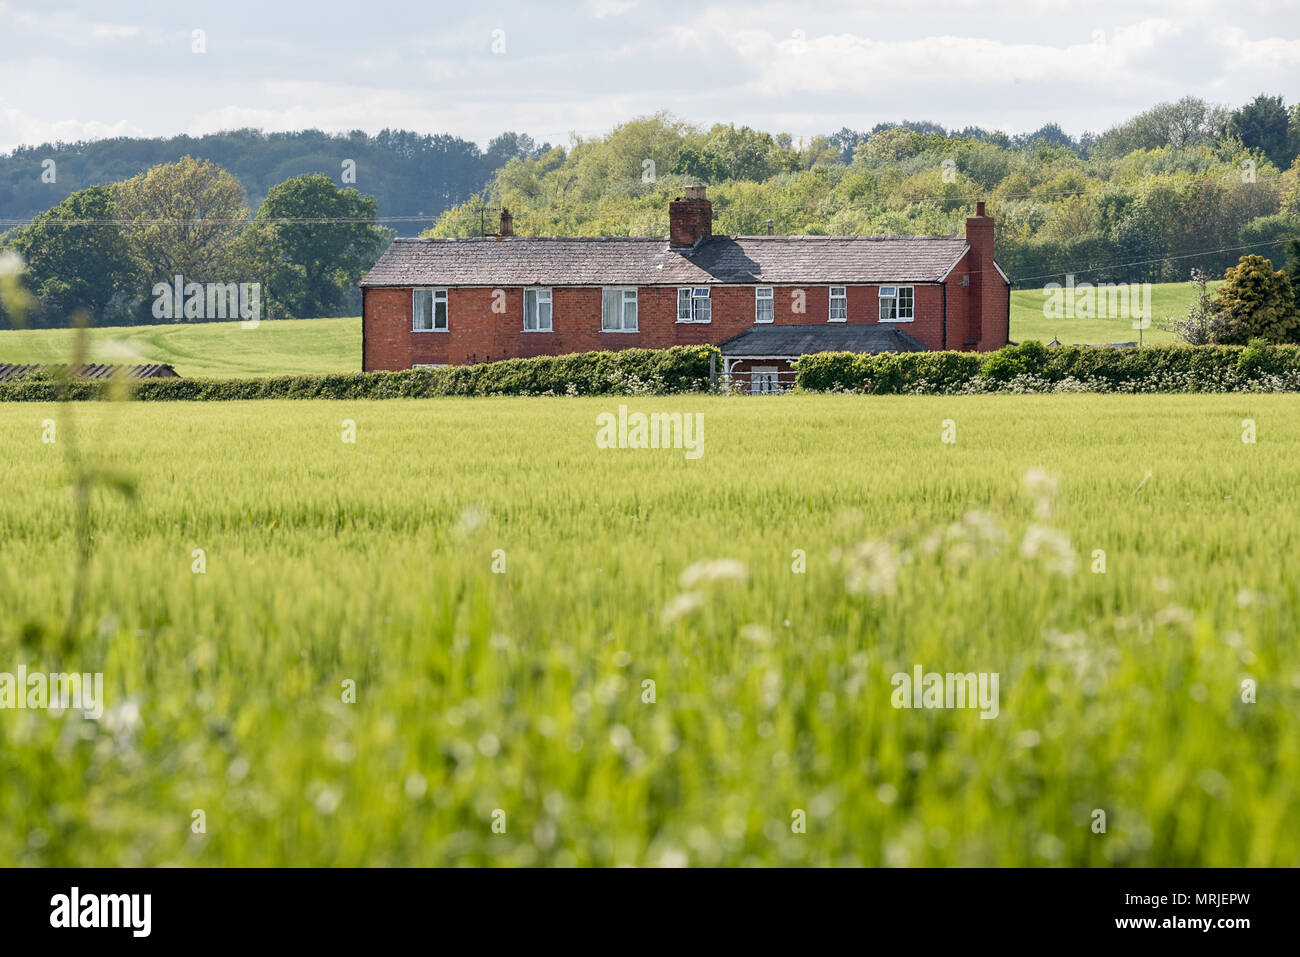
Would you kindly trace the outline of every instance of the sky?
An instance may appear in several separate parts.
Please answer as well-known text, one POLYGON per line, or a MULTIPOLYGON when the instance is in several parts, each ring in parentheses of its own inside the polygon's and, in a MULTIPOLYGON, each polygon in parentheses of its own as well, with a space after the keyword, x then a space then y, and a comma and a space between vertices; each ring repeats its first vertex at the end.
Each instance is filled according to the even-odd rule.
POLYGON ((393 2, 389 0, 220 2, 0 0, 0 151, 55 140, 207 133, 232 128, 353 130, 407 129, 460 136, 483 144, 502 131, 515 130, 553 144, 604 134, 621 122, 664 109, 694 124, 735 123, 800 137, 906 119, 1025 132, 1055 121, 1071 134, 1103 130, 1154 104, 1190 94, 1235 107, 1262 91, 1300 100, 1300 0, 1138 0, 977 2, 966 0, 819 2, 651 2, 644 0, 393 2))

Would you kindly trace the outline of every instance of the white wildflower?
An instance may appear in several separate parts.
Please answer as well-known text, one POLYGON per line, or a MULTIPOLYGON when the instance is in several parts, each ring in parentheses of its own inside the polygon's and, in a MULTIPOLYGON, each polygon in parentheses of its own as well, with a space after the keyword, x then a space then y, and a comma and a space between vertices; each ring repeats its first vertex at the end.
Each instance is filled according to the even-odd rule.
POLYGON ((1026 530, 1020 549, 1021 555, 1028 559, 1043 559, 1048 570, 1063 575, 1073 574, 1077 570, 1078 560, 1068 537, 1059 530, 1032 523, 1026 530))
POLYGON ((709 584, 726 581, 745 581, 748 577, 748 570, 744 563, 734 559, 722 558, 709 561, 702 561, 694 563, 682 572, 679 578, 679 583, 682 588, 688 590, 696 587, 701 584, 709 584))
POLYGON ((1060 488, 1060 482, 1058 478, 1042 468, 1034 468, 1025 474, 1022 481, 1025 489, 1034 501, 1034 510, 1036 518, 1045 519, 1050 517, 1060 488))
POLYGON ((16 277, 20 275, 25 267, 24 259, 16 250, 8 249, 0 252, 0 278, 16 277))
POLYGON ((696 592, 684 592, 677 595, 666 605, 661 614, 661 618, 665 624, 669 624, 692 613, 704 604, 703 596, 696 592))
POLYGON ((462 536, 471 535, 485 524, 487 520, 487 515, 484 509, 477 505, 470 505, 461 512, 455 527, 455 531, 462 536))
POLYGON ((869 593, 875 595, 893 594, 897 588, 899 561, 894 549, 888 542, 872 541, 859 544, 851 554, 848 561, 849 566, 846 576, 846 587, 849 592, 855 594, 869 593))

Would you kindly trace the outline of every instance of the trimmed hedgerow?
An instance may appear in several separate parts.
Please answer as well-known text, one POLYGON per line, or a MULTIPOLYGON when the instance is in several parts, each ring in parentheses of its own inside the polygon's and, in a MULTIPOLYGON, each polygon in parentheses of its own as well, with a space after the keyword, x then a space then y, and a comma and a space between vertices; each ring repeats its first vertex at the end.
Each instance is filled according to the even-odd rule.
POLYGON ((979 374, 984 359, 979 354, 956 352, 918 352, 867 355, 848 353, 825 353, 803 357, 796 362, 797 387, 814 391, 851 391, 891 394, 910 392, 923 384, 929 384, 939 391, 958 386, 979 374))
POLYGON ((1300 347, 1254 340, 1247 346, 1151 346, 1139 348, 1076 346, 1045 347, 1035 340, 987 354, 947 352, 866 355, 831 353, 807 356, 796 362, 797 386, 809 391, 845 391, 878 394, 942 394, 1000 392, 1155 392, 1300 391, 1300 347))
MULTIPOLYGON (((256 379, 156 379, 130 383, 132 399, 146 401, 218 401, 260 399, 375 399, 436 396, 662 394, 704 391, 709 383, 710 357, 720 355, 713 346, 684 346, 661 350, 639 349, 507 360, 474 365, 422 368, 393 372, 290 376, 256 379)), ((63 385, 49 378, 27 379, 0 385, 0 401, 94 400, 107 397, 108 383, 101 381, 79 381, 63 385)))
MULTIPOLYGON (((845 391, 878 394, 950 394, 1003 392, 1213 392, 1246 391, 1300 392, 1300 346, 1270 344, 1254 339, 1248 346, 1153 346, 1138 348, 1075 346, 1046 347, 1033 341, 990 353, 934 352, 887 354, 822 353, 803 357, 796 362, 797 386, 806 391, 845 391)), ((374 399, 449 396, 666 394, 703 391, 708 387, 710 356, 721 359, 715 346, 690 346, 659 350, 632 349, 389 372, 295 376, 255 379, 160 379, 129 383, 133 399, 145 401, 219 401, 260 399, 374 399)), ((0 401, 96 400, 108 397, 109 382, 81 381, 65 384, 44 375, 0 385, 0 401)))

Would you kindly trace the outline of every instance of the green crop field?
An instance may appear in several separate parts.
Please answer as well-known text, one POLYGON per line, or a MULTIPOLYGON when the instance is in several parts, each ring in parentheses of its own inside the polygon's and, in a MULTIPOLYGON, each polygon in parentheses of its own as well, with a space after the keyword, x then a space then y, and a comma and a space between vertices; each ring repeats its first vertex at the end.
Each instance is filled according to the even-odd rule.
MULTIPOLYGON (((300 320, 264 320, 247 330, 238 322, 216 322, 89 329, 87 362, 162 363, 171 364, 185 378, 235 378, 355 372, 361 369, 361 323, 359 317, 300 320)), ((69 363, 76 333, 69 329, 0 330, 0 363, 69 363)))
POLYGON ((71 710, 0 710, 0 865, 796 864, 875 865, 1300 865, 1300 662, 1293 465, 1300 457, 1300 405, 1292 395, 479 399, 0 407, 0 672, 103 672, 104 713, 98 721, 71 710), (699 458, 682 449, 598 448, 597 417, 618 407, 703 415, 699 458), (928 672, 998 676, 992 707, 895 707, 895 675, 928 672), (99 477, 82 527, 70 482, 85 473, 99 477), (91 549, 79 574, 78 527, 91 549))
MULTIPOLYGON (((243 329, 238 322, 222 322, 91 329, 88 361, 170 363, 185 377, 237 378, 295 374, 359 372, 361 359, 360 322, 359 317, 306 320, 263 320, 256 329, 243 329)), ((1040 290, 1015 290, 1011 298, 1011 339, 1015 341, 1060 339, 1063 343, 1103 343, 1136 340, 1138 334, 1127 319, 1048 319, 1043 316, 1044 296, 1040 290)), ((71 330, 0 331, 0 363, 61 363, 69 361, 74 340, 71 330)), ((1153 316, 1157 320, 1167 315, 1181 316, 1191 301, 1193 289, 1187 282, 1152 286, 1153 316)), ((1143 333, 1146 343, 1174 342, 1173 334, 1152 327, 1143 333)))

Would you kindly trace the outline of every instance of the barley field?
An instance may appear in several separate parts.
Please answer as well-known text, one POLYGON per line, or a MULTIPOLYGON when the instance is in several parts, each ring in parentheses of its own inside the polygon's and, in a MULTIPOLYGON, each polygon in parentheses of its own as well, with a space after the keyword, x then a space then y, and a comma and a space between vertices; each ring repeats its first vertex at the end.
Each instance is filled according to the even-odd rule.
POLYGON ((0 671, 103 673, 105 710, 97 721, 71 710, 0 709, 0 865, 1300 865, 1300 652, 1297 648, 1300 403, 1294 396, 1092 396, 530 398, 0 407, 0 671), (597 448, 597 417, 618 408, 702 415, 701 456, 678 449, 597 448), (895 678, 914 670, 999 676, 997 709, 896 707, 895 678), (76 508, 78 479, 91 483, 86 513, 76 508))

